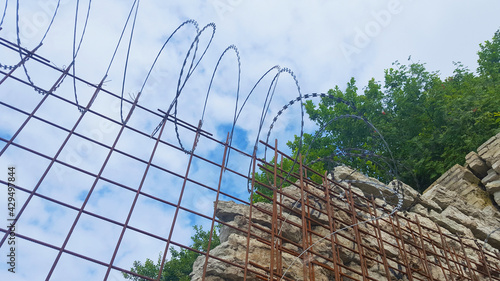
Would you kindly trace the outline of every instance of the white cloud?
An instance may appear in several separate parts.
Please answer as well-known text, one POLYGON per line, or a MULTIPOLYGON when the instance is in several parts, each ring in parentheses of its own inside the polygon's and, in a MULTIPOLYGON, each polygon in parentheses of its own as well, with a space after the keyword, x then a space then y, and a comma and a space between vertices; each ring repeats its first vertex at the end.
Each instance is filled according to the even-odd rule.
MULTIPOLYGON (((372 76, 382 81, 384 71, 395 59, 405 62, 410 54, 414 61, 426 62, 429 70, 440 70, 443 76, 452 75, 452 61, 461 61, 473 71, 476 67, 478 44, 489 39, 500 25, 496 12, 500 6, 495 0, 482 3, 449 0, 443 2, 396 0, 366 2, 315 1, 300 3, 285 1, 243 1, 213 0, 196 4, 177 1, 141 1, 127 71, 124 95, 129 100, 138 93, 154 59, 170 33, 180 24, 190 18, 197 20, 200 28, 213 21, 217 24, 217 31, 209 50, 185 87, 179 100, 177 117, 196 126, 200 117, 211 75, 219 57, 228 45, 236 44, 241 57, 241 81, 239 107, 260 76, 273 66, 290 67, 299 81, 302 93, 325 92, 336 85, 343 88, 352 75, 356 78, 360 90, 372 76), (354 46, 347 58, 341 46, 354 46)), ((105 74, 133 1, 93 1, 88 27, 76 63, 77 75, 97 85, 105 74)), ((193 26, 184 26, 161 54, 138 103, 158 114, 157 109, 167 110, 174 97, 181 68, 195 34, 193 26)), ((34 196, 20 220, 20 233, 60 247, 77 212, 34 196)), ((220 130, 233 121, 237 72, 234 54, 229 53, 222 61, 211 91, 203 128, 220 140, 225 140, 226 134, 220 130)), ((84 214, 78 224, 67 248, 108 262, 122 227, 84 214)), ((95 178, 55 162, 37 192, 80 208, 95 178)), ((37 53, 49 59, 51 64, 61 68, 72 61, 73 28, 76 2, 63 0, 51 30, 37 53)), ((123 223, 136 193, 100 179, 85 209, 123 223)), ((44 34, 55 7, 56 0, 38 0, 20 4, 21 43, 28 49, 36 47, 44 34)), ((8 165, 16 164, 19 174, 19 185, 31 191, 49 165, 49 160, 10 145, 0 157, 0 178, 8 165)), ((129 225, 168 237, 175 208, 141 195, 129 225)), ((60 154, 58 160, 98 173, 110 149, 73 135, 60 154)), ((159 252, 164 250, 165 242, 127 229, 117 256, 116 265, 129 269, 134 260, 156 259, 159 252)), ((18 280, 33 280, 47 275, 57 251, 20 239, 18 280)), ((40 121, 31 120, 14 141, 53 157, 69 132, 54 128, 40 121)), ((238 143, 239 147, 250 154, 256 136, 262 107, 275 70, 265 77, 242 111, 237 124, 247 142, 238 143)), ((102 176, 133 188, 139 187, 147 165, 114 151, 102 176)), ((151 166, 142 187, 143 192, 176 204, 183 179, 151 166)), ((104 277, 103 267, 64 253, 51 279, 92 280, 104 277)), ((0 87, 0 101, 31 113, 43 97, 31 88, 8 78, 0 87)), ((120 126, 87 111, 75 131, 110 147, 115 140, 120 126)), ((35 114, 70 130, 81 113, 72 106, 51 95, 35 114)), ((125 128, 116 148, 145 161, 149 160, 155 140, 125 128)), ((120 96, 131 25, 130 21, 103 87, 120 96)), ((272 119, 283 106, 298 95, 294 81, 284 73, 280 80, 260 136, 264 139, 272 119)), ((160 143, 152 164, 184 176, 190 155, 160 143)), ((285 149, 285 142, 299 132, 300 107, 296 103, 283 114, 275 125, 271 139, 279 138, 280 149, 285 149)), ((186 188, 182 205, 212 217, 215 193, 190 183, 186 188)), ((180 211, 172 241, 189 244, 193 223, 209 227, 211 221, 180 211)), ((9 139, 27 117, 0 104, 0 137, 9 139)), ((191 168, 190 177, 217 189, 220 169, 197 159, 191 168)), ((32 80, 47 91, 61 73, 30 60, 27 65, 32 80)), ((127 125, 150 135, 162 118, 137 107, 127 125)), ((90 108, 118 122, 120 116, 118 99, 101 91, 90 108)), ((246 200, 246 179, 225 172, 220 189, 246 200)), ((221 164, 223 147, 202 137, 195 153, 221 164)), ((10 3, 0 36, 15 42, 15 6, 10 3)), ((232 150, 228 166, 246 176, 249 160, 232 150)), ((68 76, 54 94, 74 101, 73 80, 68 76)), ((88 103, 95 89, 79 81, 77 87, 80 106, 88 103)), ((160 139, 179 146, 173 124, 168 122, 160 139)), ((1 46, 0 64, 16 64, 19 59, 15 53, 1 46)), ((179 126, 180 137, 185 148, 191 150, 194 134, 179 126)), ((77 34, 81 34, 88 2, 80 0, 77 34)), ((209 31, 201 36, 197 59, 201 54, 210 37, 209 31)), ((113 270, 109 280, 122 280, 121 274, 113 270)), ((10 278, 1 262, 0 279, 10 278)), ((26 201, 27 193, 18 191, 19 204, 26 201)), ((14 76, 25 79, 23 70, 14 71, 14 76)), ((125 104, 124 117, 129 113, 130 104, 125 104)), ((315 128, 309 121, 305 128, 310 131, 315 128)), ((0 13, 6 3, 0 0, 0 13)), ((3 257, 6 249, 3 245, 0 250, 3 257)), ((6 201, 2 192, 0 200, 6 201)))

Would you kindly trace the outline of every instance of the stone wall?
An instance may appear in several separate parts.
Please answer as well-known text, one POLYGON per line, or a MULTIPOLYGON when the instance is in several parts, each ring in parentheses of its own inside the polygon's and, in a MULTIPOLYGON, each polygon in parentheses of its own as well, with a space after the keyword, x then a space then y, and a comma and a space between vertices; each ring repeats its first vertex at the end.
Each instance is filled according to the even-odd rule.
POLYGON ((455 165, 424 191, 420 202, 410 210, 433 219, 441 226, 453 233, 464 235, 480 240, 487 240, 486 248, 490 245, 500 250, 500 231, 494 231, 500 228, 500 213, 498 207, 500 200, 500 134, 497 134, 479 147, 477 152, 470 152, 466 157, 466 166, 455 165))
POLYGON ((372 178, 367 177, 347 167, 337 167, 324 185, 316 185, 305 180, 277 191, 276 201, 272 203, 240 204, 230 201, 215 202, 216 216, 223 223, 220 235, 221 244, 209 252, 210 256, 206 264, 206 256, 199 256, 193 267, 192 280, 216 280, 245 280, 266 280, 272 276, 272 280, 280 280, 281 276, 287 280, 363 280, 369 277, 373 280, 410 280, 409 275, 415 280, 500 280, 500 230, 500 214, 497 203, 500 198, 500 133, 466 157, 466 166, 456 165, 444 174, 421 195, 410 187, 396 181, 386 185, 372 178), (391 214, 397 206, 398 212, 391 214))

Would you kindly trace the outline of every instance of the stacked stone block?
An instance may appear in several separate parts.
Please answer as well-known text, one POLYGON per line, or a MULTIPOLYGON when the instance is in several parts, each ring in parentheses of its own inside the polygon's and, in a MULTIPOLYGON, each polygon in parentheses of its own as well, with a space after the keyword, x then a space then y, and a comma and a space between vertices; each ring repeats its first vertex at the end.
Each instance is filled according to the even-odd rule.
POLYGON ((411 211, 433 218, 439 225, 458 235, 462 235, 479 240, 488 240, 488 246, 498 249, 500 248, 500 214, 498 205, 500 201, 500 133, 491 138, 478 148, 477 152, 470 152, 466 157, 466 164, 462 166, 457 164, 447 171, 426 190, 421 197, 419 202, 411 211))
MULTIPOLYGON (((351 189, 355 198, 369 198, 373 195, 378 198, 373 200, 380 206, 385 205, 385 213, 400 205, 399 215, 418 220, 422 225, 433 231, 433 235, 417 233, 409 222, 402 223, 400 227, 410 230, 397 239, 388 234, 395 230, 386 220, 377 220, 382 230, 382 240, 387 242, 383 251, 392 268, 399 268, 401 256, 400 243, 406 243, 405 247, 414 253, 406 262, 412 271, 422 270, 422 260, 435 261, 431 263, 426 262, 433 280, 448 280, 443 269, 435 265, 443 263, 444 259, 432 255, 435 246, 444 245, 455 253, 461 252, 469 257, 470 264, 462 263, 462 268, 454 268, 455 275, 467 266, 478 272, 483 272, 482 276, 474 276, 473 280, 490 280, 491 276, 500 277, 500 264, 490 258, 485 262, 480 251, 495 252, 496 256, 500 257, 500 180, 500 133, 480 146, 477 151, 467 154, 465 166, 456 165, 446 172, 421 195, 409 186, 393 182, 387 185, 346 167, 337 167, 329 179, 351 189), (443 243, 437 232, 456 237, 455 243, 443 243), (425 240, 426 256, 417 247, 425 240), (397 185, 401 196, 391 196, 397 185), (489 270, 481 270, 482 264, 489 270), (380 195, 386 199, 381 202, 380 195)), ((209 253, 214 256, 229 262, 211 258, 207 265, 203 255, 196 260, 190 278, 194 280, 202 280, 205 271, 207 280, 215 281, 230 280, 243 280, 244 266, 253 272, 265 273, 271 261, 270 241, 278 241, 270 236, 274 212, 280 212, 281 207, 266 203, 256 203, 250 217, 250 206, 229 201, 217 201, 216 215, 223 223, 220 234, 221 244, 209 253), (253 237, 247 243, 247 232, 251 216, 253 237), (249 264, 245 263, 247 253, 249 264)), ((286 220, 281 222, 279 236, 283 239, 281 257, 283 270, 288 267, 286 277, 292 280, 308 280, 303 276, 303 268, 310 263, 326 265, 314 267, 314 280, 334 280, 333 271, 324 269, 335 265, 319 256, 332 259, 332 242, 319 241, 318 237, 328 237, 329 216, 311 209, 307 215, 314 220, 310 231, 318 236, 306 235, 311 243, 320 242, 312 248, 310 253, 299 259, 294 256, 304 250, 298 246, 305 240, 300 212, 295 212, 283 210, 286 220)), ((354 272, 364 272, 373 279, 388 280, 384 267, 374 261, 383 257, 379 255, 371 255, 369 249, 380 249, 380 243, 366 235, 360 237, 365 246, 364 263, 353 252, 356 246, 344 237, 355 237, 354 227, 346 227, 344 235, 336 238, 336 251, 345 274, 340 280, 361 280, 354 272)), ((335 211, 333 217, 347 223, 338 225, 338 230, 351 224, 348 209, 346 198, 341 191, 340 196, 331 198, 335 211)), ((282 199, 281 204, 291 210, 299 207, 301 190, 296 186, 289 186, 282 191, 290 197, 282 199)), ((392 270, 391 280, 407 280, 403 273, 392 270)), ((322 193, 307 184, 304 189, 309 190, 313 197, 322 198, 322 193)), ((361 223, 358 228, 366 234, 373 230, 361 223)), ((250 272, 247 280, 261 280, 258 276, 250 272)), ((319 201, 317 209, 325 210, 324 202, 319 201)), ((452 273, 451 280, 457 280, 452 273)), ((357 214, 361 220, 363 215, 357 214)))

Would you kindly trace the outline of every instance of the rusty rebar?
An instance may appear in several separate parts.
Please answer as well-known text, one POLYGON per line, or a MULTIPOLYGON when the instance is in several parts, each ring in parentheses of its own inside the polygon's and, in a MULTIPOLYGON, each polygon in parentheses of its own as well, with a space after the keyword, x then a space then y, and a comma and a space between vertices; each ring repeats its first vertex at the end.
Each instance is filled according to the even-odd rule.
MULTIPOLYGON (((10 139, 0 138, 6 144, 0 152, 0 157, 11 148, 20 149, 50 162, 34 187, 18 186, 19 191, 29 195, 17 215, 16 222, 24 216, 24 212, 34 197, 54 203, 61 207, 78 213, 62 244, 57 246, 32 237, 27 233, 15 233, 18 238, 58 251, 45 280, 51 279, 63 254, 67 254, 107 268, 104 279, 108 278, 112 269, 146 280, 156 280, 117 266, 115 262, 126 230, 131 230, 166 244, 156 281, 160 279, 169 247, 173 245, 204 256, 205 261, 202 278, 206 275, 208 263, 212 258, 242 271, 244 279, 274 280, 278 278, 292 280, 283 273, 283 253, 302 260, 303 280, 312 280, 319 278, 315 269, 328 270, 335 279, 376 280, 368 274, 368 263, 383 265, 386 277, 391 279, 391 271, 407 275, 410 280, 433 280, 432 267, 440 267, 446 280, 461 278, 474 281, 479 277, 497 281, 499 256, 473 247, 452 235, 442 233, 439 227, 435 230, 421 224, 417 216, 413 219, 395 215, 396 225, 392 217, 363 222, 366 217, 375 218, 378 210, 389 214, 389 209, 376 204, 374 198, 368 199, 328 179, 327 174, 320 174, 304 165, 300 155, 299 172, 290 173, 290 178, 285 178, 283 159, 296 160, 279 150, 276 139, 273 145, 260 141, 262 145, 274 149, 274 164, 231 146, 228 136, 225 141, 217 140, 211 133, 180 119, 161 110, 153 110, 137 103, 139 96, 132 101, 126 100, 108 90, 102 88, 104 79, 97 85, 68 73, 72 66, 62 69, 52 66, 49 61, 31 51, 20 49, 24 57, 11 72, 0 71, 4 76, 0 84, 8 80, 40 90, 46 93, 30 113, 0 100, 0 106, 4 106, 22 114, 24 119, 10 139), (129 119, 134 109, 139 110, 170 122, 176 123, 179 127, 196 134, 193 143, 193 149, 189 155, 189 163, 183 172, 176 172, 152 163, 156 148, 163 145, 178 151, 185 151, 176 145, 161 139, 162 130, 158 137, 154 137, 155 145, 149 159, 143 159, 115 147, 125 128, 145 137, 151 136, 148 132, 115 120, 96 110, 92 105, 98 93, 120 100, 132 106, 126 119, 129 119), (122 229, 110 260, 103 261, 66 249, 69 242, 81 215, 88 215, 122 229), (56 93, 56 89, 66 77, 73 77, 78 82, 92 87, 94 91, 84 111, 72 128, 66 128, 37 115, 40 108, 48 98, 55 98, 72 107, 77 104, 56 93), (38 188, 45 179, 48 172, 56 163, 93 178, 82 206, 75 206, 39 193, 38 188), (99 180, 115 185, 124 190, 135 192, 135 198, 125 222, 120 222, 105 216, 84 209, 99 180), (176 209, 167 238, 128 224, 139 196, 143 196, 176 209), (262 194, 254 189, 249 201, 243 200, 231 192, 223 192, 221 188, 223 173, 227 172, 241 179, 250 181, 253 189, 256 183, 255 176, 256 166, 273 175, 273 186, 261 185, 272 190, 272 212, 253 204, 253 194, 262 194), (54 155, 47 155, 31 147, 18 144, 17 137, 31 120, 38 120, 65 133, 67 137, 54 155), (94 144, 108 151, 106 159, 97 173, 57 159, 68 140, 73 135, 86 142, 94 144), (208 247, 205 252, 171 240, 181 211, 211 221, 208 247), (235 230, 247 236, 246 243, 245 263, 231 261, 213 255, 211 247, 216 222, 235 230), (112 152, 147 165, 138 188, 123 184, 102 175, 112 152), (150 167, 184 181, 179 198, 166 200, 141 190, 150 167), (101 120, 106 120, 121 128, 111 146, 75 130, 83 116, 91 113, 101 120), (29 59, 60 75, 50 89, 46 91, 19 77, 13 72, 29 59), (217 219, 215 214, 221 195, 249 207, 248 227, 239 228, 217 219), (213 214, 207 215, 185 206, 181 206, 184 189, 189 182, 211 192, 216 192, 213 214), (190 177, 190 163, 199 158, 204 164, 220 169, 219 180, 216 187, 190 177), (200 137, 224 147, 222 162, 214 161, 195 152, 196 143, 200 137), (228 167, 226 156, 229 150, 234 150, 253 163, 250 176, 228 167), (263 264, 249 259, 250 245, 254 240, 270 248, 270 264, 263 264), (281 189, 284 183, 297 187, 300 191, 301 210, 284 205, 285 200, 298 200, 281 189), (280 231, 285 223, 292 227, 302 229, 302 241, 298 243, 291 241, 280 231), (311 246, 316 239, 323 239, 320 234, 323 229, 332 234, 325 238, 331 251, 331 257, 311 246), (343 264, 340 258, 341 250, 353 255, 359 255, 361 270, 343 264), (252 214, 256 211, 270 216, 270 229, 252 221, 252 214), (409 260, 418 258, 422 264, 425 272, 413 272, 409 260), (402 259, 387 256, 385 246, 397 248, 402 259), (340 194, 331 187, 343 189, 347 195, 345 204, 340 203, 340 194), (306 176, 317 175, 323 179, 322 185, 316 185, 306 176), (343 226, 350 226, 354 235, 336 233, 343 226), (290 214, 302 218, 299 224, 289 220, 283 214, 290 214), (399 219, 406 220, 409 230, 400 226, 399 219), (439 235, 441 244, 432 239, 429 233, 439 235), (380 222, 389 224, 393 232, 381 227, 380 222), (460 254, 448 246, 447 239, 457 250, 460 244, 460 254), (363 244, 368 240, 372 240, 379 247, 363 244), (285 249, 284 244, 290 245, 300 250, 285 249), (418 232, 411 229, 412 224, 418 226, 418 232), (318 216, 328 216, 328 223, 318 216), (414 239, 405 242, 408 235, 414 239), (367 227, 359 227, 358 223, 363 223, 367 227), (413 247, 417 248, 417 254, 413 253, 413 247), (390 264, 398 264, 397 269, 390 264)), ((0 45, 19 52, 18 47, 0 38, 0 45)), ((0 227, 3 237, 0 243, 2 248, 11 230, 0 227)), ((0 184, 8 185, 5 181, 0 180, 0 184)))

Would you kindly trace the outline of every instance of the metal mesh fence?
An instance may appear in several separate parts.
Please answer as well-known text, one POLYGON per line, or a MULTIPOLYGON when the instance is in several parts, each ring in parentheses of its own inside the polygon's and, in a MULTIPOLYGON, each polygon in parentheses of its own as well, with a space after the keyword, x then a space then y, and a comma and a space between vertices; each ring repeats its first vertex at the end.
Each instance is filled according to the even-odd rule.
MULTIPOLYGON (((131 261, 143 258, 137 254, 147 252, 151 258, 160 253, 161 265, 169 258, 171 247, 195 252, 203 256, 202 278, 216 275, 210 267, 215 261, 240 273, 237 278, 259 280, 319 280, 319 275, 338 280, 500 280, 500 258, 469 241, 445 234, 435 225, 424 224, 416 217, 406 217, 354 192, 349 186, 322 175, 322 183, 315 183, 308 178, 316 172, 302 165, 292 176, 296 182, 282 176, 287 173, 274 162, 266 161, 232 146, 230 140, 221 141, 202 128, 202 123, 191 124, 156 109, 144 107, 139 102, 140 92, 129 101, 105 89, 103 80, 97 85, 70 74, 71 65, 63 69, 52 66, 47 60, 30 51, 21 49, 25 57, 18 64, 1 70, 0 90, 0 111, 4 122, 0 137, 0 159, 4 175, 0 179, 5 203, 12 197, 16 207, 2 207, 7 226, 1 225, 0 253, 8 262, 12 239, 16 241, 16 256, 19 267, 16 277, 28 280, 123 280, 123 273, 149 280, 156 280, 130 271, 131 261), (191 248, 188 239, 193 224, 209 226, 211 234, 218 224, 243 238, 244 259, 237 261, 221 256, 214 248, 204 252, 191 248), (218 216, 222 204, 230 200, 248 209, 246 227, 239 227, 218 216), (254 204, 248 194, 237 191, 233 185, 244 187, 249 183, 252 188, 257 184, 274 192, 268 204, 254 204), (21 75, 22 64, 29 64, 53 79, 34 85, 21 75), (251 177, 257 168, 268 169, 274 176, 272 187, 251 177), (70 79, 74 79, 81 90, 78 105, 64 93, 71 87, 70 79), (257 243, 265 255, 256 258, 252 251, 257 243), (176 141, 176 131, 181 135, 186 147, 182 148, 176 141), (285 234, 285 228, 299 235, 295 240, 285 234), (124 102, 124 123, 119 117, 120 105, 124 102), (151 135, 156 123, 163 120, 156 135, 151 135), (212 152, 199 152, 198 147, 210 147, 212 152), (266 223, 254 222, 251 216, 263 218, 266 223), (275 188, 287 180, 288 188, 275 188), (377 267, 380 277, 372 274, 377 267)), ((1 51, 17 55, 18 46, 1 39, 1 51)), ((274 159, 290 157, 272 145, 262 142, 274 155, 274 159)), ((1 276, 6 276, 9 265, 3 262, 1 276)))

